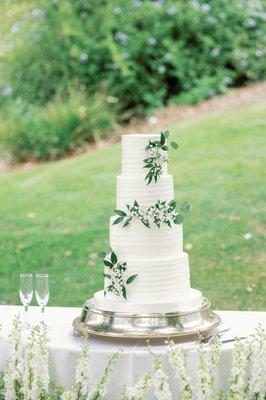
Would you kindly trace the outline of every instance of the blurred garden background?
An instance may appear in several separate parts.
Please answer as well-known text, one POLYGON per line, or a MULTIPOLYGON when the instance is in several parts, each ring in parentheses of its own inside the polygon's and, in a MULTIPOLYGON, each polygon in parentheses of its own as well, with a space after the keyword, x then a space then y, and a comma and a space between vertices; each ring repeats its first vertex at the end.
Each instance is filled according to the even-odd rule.
POLYGON ((20 272, 49 272, 51 277, 51 305, 79 306, 97 290, 102 289, 102 266, 97 257, 98 252, 108 247, 109 219, 115 207, 115 178, 120 169, 120 135, 124 132, 157 131, 169 129, 180 145, 180 151, 170 152, 169 171, 174 175, 176 202, 189 201, 192 209, 185 222, 185 248, 190 255, 192 284, 203 291, 213 302, 216 309, 265 309, 266 278, 264 242, 265 238, 265 178, 266 86, 264 82, 266 67, 266 3, 259 0, 108 0, 1 0, 0 5, 0 299, 0 304, 18 303, 18 276, 20 272))

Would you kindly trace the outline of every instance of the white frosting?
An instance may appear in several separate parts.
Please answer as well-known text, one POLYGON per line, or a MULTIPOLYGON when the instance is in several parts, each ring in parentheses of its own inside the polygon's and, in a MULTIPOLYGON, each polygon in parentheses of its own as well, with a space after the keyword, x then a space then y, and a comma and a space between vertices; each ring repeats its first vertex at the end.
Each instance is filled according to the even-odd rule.
POLYGON ((158 296, 156 301, 153 303, 143 303, 139 298, 137 302, 126 301, 125 299, 121 300, 115 296, 111 299, 104 296, 104 292, 102 291, 95 293, 94 298, 94 307, 98 309, 111 311, 118 312, 143 314, 150 313, 169 313, 178 311, 183 312, 187 312, 199 309, 202 304, 202 295, 200 291, 194 289, 190 289, 186 296, 187 297, 179 298, 171 302, 162 302, 160 297, 158 296))
POLYGON ((112 225, 114 221, 117 217, 113 216, 110 220, 110 246, 116 253, 120 259, 126 261, 131 258, 143 260, 152 260, 156 259, 161 260, 177 257, 178 253, 183 252, 183 240, 182 225, 175 225, 171 228, 164 224, 162 224, 160 228, 156 227, 148 228, 140 221, 134 221, 128 226, 124 228, 122 224, 112 225))
MULTIPOLYGON (((156 134, 133 134, 129 135, 122 135, 122 175, 138 175, 144 178, 148 171, 142 167, 145 165, 143 160, 147 157, 145 150, 146 147, 149 143, 149 141, 155 141, 160 140, 160 135, 156 134)), ((163 166, 163 172, 167 174, 167 162, 163 166)))
MULTIPOLYGON (((127 268, 126 275, 129 276, 137 274, 137 278, 130 284, 126 286, 128 301, 132 302, 141 300, 144 303, 149 303, 158 302, 158 299, 163 302, 171 302, 178 298, 186 298, 190 289, 189 272, 188 255, 185 253, 181 253, 180 255, 172 259, 163 260, 151 259, 147 260, 131 259, 127 258, 127 268)), ((117 296, 114 295, 107 292, 106 297, 111 299, 117 296)))
POLYGON ((151 183, 147 186, 147 181, 144 181, 143 176, 137 176, 131 175, 125 174, 127 175, 119 175, 117 178, 117 192, 116 205, 118 209, 124 209, 126 204, 133 204, 134 200, 137 200, 140 205, 143 206, 148 207, 156 203, 159 199, 162 201, 170 201, 174 199, 174 194, 173 179, 171 175, 166 174, 161 177, 157 183, 151 183))

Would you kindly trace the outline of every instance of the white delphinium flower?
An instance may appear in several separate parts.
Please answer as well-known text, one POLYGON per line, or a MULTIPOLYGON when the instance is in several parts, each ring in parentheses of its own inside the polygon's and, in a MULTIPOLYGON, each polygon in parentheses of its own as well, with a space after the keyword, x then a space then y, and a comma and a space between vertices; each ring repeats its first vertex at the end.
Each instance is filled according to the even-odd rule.
POLYGON ((113 368, 117 362, 120 355, 122 351, 123 350, 119 349, 110 357, 108 359, 107 365, 104 372, 103 376, 99 384, 94 385, 90 392, 89 392, 87 396, 87 400, 101 400, 106 396, 107 392, 107 387, 109 383, 110 378, 113 371, 113 368))
POLYGON ((37 344, 38 350, 35 354, 35 359, 36 363, 38 366, 37 370, 38 376, 38 382, 41 395, 44 396, 49 392, 49 354, 47 345, 48 341, 48 338, 45 329, 42 326, 38 332, 38 336, 36 346, 37 344))
POLYGON ((167 346, 167 350, 170 364, 175 370, 175 375, 178 379, 180 390, 180 400, 189 400, 193 398, 194 394, 194 390, 191 384, 191 379, 188 373, 187 357, 187 353, 184 351, 180 345, 176 345, 173 341, 168 341, 170 342, 166 342, 167 346))
POLYGON ((89 356, 89 346, 87 342, 85 342, 85 343, 82 347, 81 353, 81 357, 77 360, 76 366, 75 381, 75 389, 77 398, 82 397, 80 396, 86 397, 88 392, 88 384, 89 370, 88 366, 89 356))
POLYGON ((22 347, 21 343, 22 327, 20 317, 16 316, 13 321, 12 328, 10 336, 10 357, 8 360, 6 369, 3 377, 4 383, 4 395, 5 400, 14 400, 20 391, 21 384, 22 364, 22 347))
POLYGON ((247 341, 237 340, 234 346, 233 355, 232 366, 230 380, 230 386, 228 394, 228 399, 233 400, 242 400, 246 399, 246 386, 247 386, 245 381, 246 377, 246 368, 248 364, 248 359, 250 355, 249 347, 247 341))
POLYGON ((76 400, 76 395, 71 391, 66 391, 64 392, 63 393, 61 399, 62 400, 76 400))
POLYGON ((26 353, 24 357, 24 368, 22 378, 22 386, 21 390, 24 396, 28 400, 35 400, 39 398, 40 392, 38 381, 38 377, 36 371, 37 366, 38 368, 38 360, 36 364, 36 351, 38 354, 38 346, 36 345, 37 339, 37 333, 38 327, 34 327, 31 331, 29 335, 26 349, 26 353))
POLYGON ((253 340, 251 344, 251 374, 249 388, 249 399, 264 400, 266 395, 266 332, 260 325, 256 330, 253 336, 253 340))
POLYGON ((170 388, 168 380, 169 379, 165 372, 163 370, 163 366, 161 356, 153 353, 150 346, 148 345, 147 349, 152 356, 152 362, 153 368, 151 381, 151 385, 154 389, 154 393, 157 399, 160 400, 171 400, 173 399, 172 395, 170 391, 170 388))
POLYGON ((149 389, 151 381, 151 374, 148 372, 146 372, 135 385, 131 387, 129 386, 124 386, 122 390, 120 400, 145 400, 147 395, 147 390, 149 389))
POLYGON ((218 394, 215 388, 215 380, 214 373, 218 365, 220 358, 221 347, 219 342, 217 336, 213 336, 212 343, 211 347, 205 347, 202 343, 198 350, 199 363, 198 366, 198 391, 199 399, 203 400, 207 400, 211 399, 214 400, 218 398, 218 394))

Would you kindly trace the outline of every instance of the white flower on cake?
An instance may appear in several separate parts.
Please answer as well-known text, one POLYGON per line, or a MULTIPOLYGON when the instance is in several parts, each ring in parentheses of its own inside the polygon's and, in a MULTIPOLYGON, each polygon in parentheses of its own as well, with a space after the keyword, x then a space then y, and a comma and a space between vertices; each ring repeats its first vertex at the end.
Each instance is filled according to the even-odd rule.
MULTIPOLYGON (((169 137, 169 133, 169 131, 161 132, 160 140, 156 141, 149 141, 149 144, 145 147, 146 156, 147 156, 144 160, 144 168, 150 169, 145 178, 148 185, 153 181, 156 183, 158 179, 163 173, 163 168, 164 164, 169 162, 167 154, 168 147, 167 144, 167 138, 169 137)), ((179 148, 177 142, 171 142, 171 146, 175 149, 179 148)))
POLYGON ((108 293, 112 293, 117 296, 127 299, 126 285, 131 284, 135 280, 138 275, 137 274, 126 277, 127 263, 125 262, 120 262, 117 257, 114 251, 111 251, 110 255, 106 255, 106 253, 100 253, 99 256, 103 258, 103 262, 105 267, 103 275, 106 280, 104 294, 108 293))

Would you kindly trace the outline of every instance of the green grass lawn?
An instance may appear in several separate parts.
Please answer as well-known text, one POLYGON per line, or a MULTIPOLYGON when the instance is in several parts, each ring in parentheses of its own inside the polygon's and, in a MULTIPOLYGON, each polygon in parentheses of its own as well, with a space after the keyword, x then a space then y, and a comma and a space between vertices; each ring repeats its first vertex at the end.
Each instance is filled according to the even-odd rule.
MULTIPOLYGON (((174 176, 177 203, 187 200, 193 208, 186 218, 184 227, 185 241, 189 248, 192 286, 202 290, 204 294, 212 300, 215 308, 223 309, 258 310, 265 308, 265 259, 263 251, 263 238, 265 227, 265 172, 262 161, 265 154, 265 130, 266 120, 265 109, 261 105, 250 107, 241 107, 233 111, 184 124, 180 127, 170 127, 173 136, 181 145, 179 151, 171 151, 169 169, 174 176), (252 239, 244 239, 245 233, 252 233, 252 239)), ((120 144, 109 148, 58 162, 37 167, 28 171, 17 171, 0 178, 0 304, 19 303, 18 292, 18 277, 20 272, 49 272, 51 281, 51 305, 79 306, 97 290, 102 289, 102 266, 95 254, 108 246, 108 220, 115 207, 115 178, 120 169, 120 144)))

